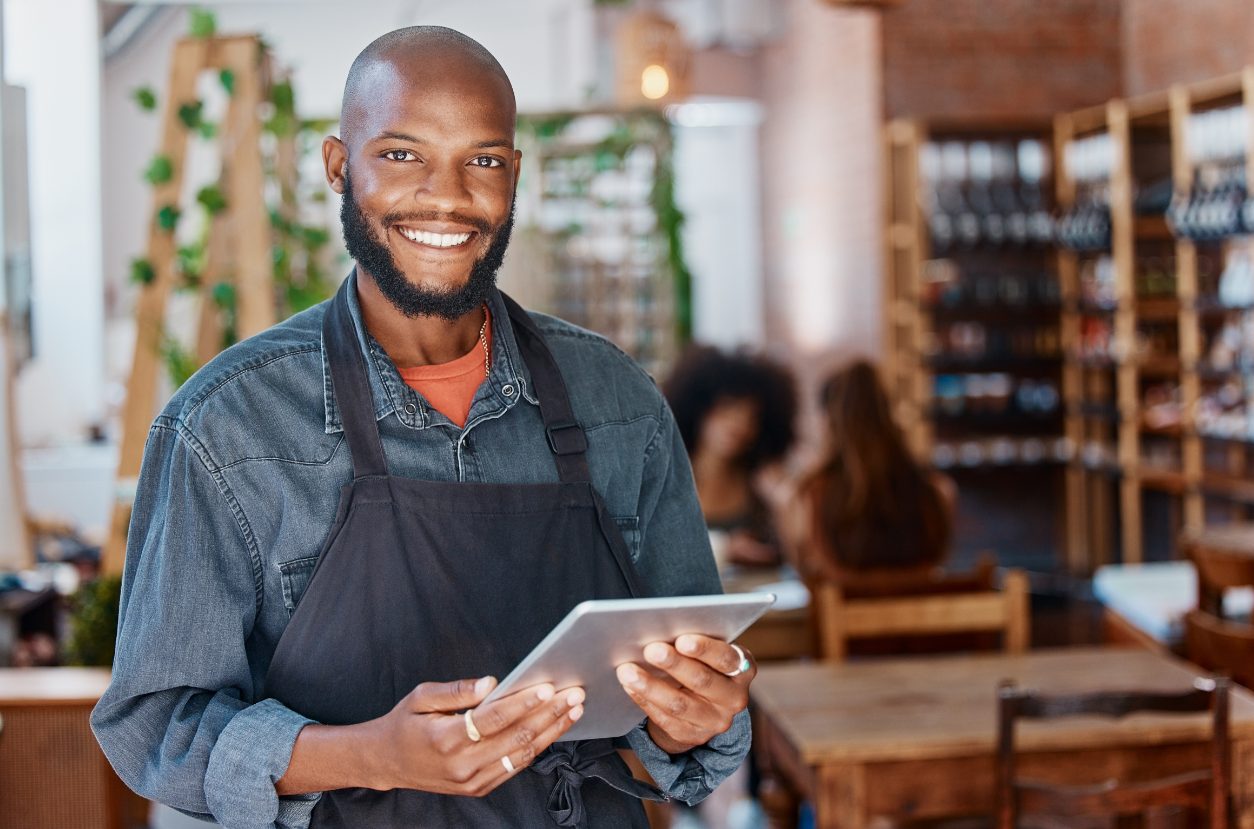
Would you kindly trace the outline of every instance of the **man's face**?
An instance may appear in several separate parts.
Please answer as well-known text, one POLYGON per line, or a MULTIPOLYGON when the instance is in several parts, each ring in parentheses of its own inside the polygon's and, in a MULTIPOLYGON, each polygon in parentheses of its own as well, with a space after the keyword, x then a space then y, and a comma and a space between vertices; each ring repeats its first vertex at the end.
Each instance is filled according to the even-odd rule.
POLYGON ((513 147, 513 102, 497 80, 472 66, 431 62, 413 68, 386 62, 372 69, 370 100, 345 113, 345 140, 326 139, 323 155, 332 187, 344 195, 341 216, 348 251, 394 306, 409 316, 431 315, 454 319, 474 309, 487 298, 508 244, 520 154, 513 147))

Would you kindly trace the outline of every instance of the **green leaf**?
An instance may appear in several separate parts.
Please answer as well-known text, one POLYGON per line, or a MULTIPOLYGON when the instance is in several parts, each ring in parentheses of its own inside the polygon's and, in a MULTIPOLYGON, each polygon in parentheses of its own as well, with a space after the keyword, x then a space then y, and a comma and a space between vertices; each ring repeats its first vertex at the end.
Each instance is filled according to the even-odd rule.
POLYGON ((196 197, 197 202, 201 204, 209 215, 216 215, 222 211, 227 207, 227 201, 220 188, 215 185, 211 185, 203 187, 199 190, 196 197))
POLYGON ((192 245, 179 247, 176 253, 176 260, 177 266, 184 279, 186 287, 198 287, 200 283, 204 265, 204 257, 205 251, 203 245, 196 244, 192 245))
POLYGON ((176 388, 181 386, 194 374, 198 367, 194 358, 189 351, 174 339, 166 335, 163 339, 160 349, 161 355, 165 361, 171 379, 176 388))
POLYGON ((212 292, 212 298, 215 304, 220 308, 224 310, 234 310, 236 303, 236 294, 234 285, 228 282, 221 282, 214 286, 212 292))
POLYGON ((154 186, 169 182, 173 176, 173 164, 167 155, 157 155, 150 162, 143 175, 144 179, 154 186))
POLYGON ((157 212, 157 223, 160 229, 167 232, 172 232, 176 227, 181 216, 181 212, 178 207, 171 205, 165 205, 157 212))
POLYGON ((154 90, 148 86, 144 86, 134 90, 132 96, 141 110, 148 112, 156 111, 157 103, 157 98, 154 90))
POLYGON ((230 68, 223 68, 219 74, 219 82, 229 96, 233 96, 235 89, 235 73, 230 68))
POLYGON ((216 16, 210 11, 193 7, 189 12, 189 34, 196 38, 212 38, 216 32, 216 16))
POLYGON ((329 232, 324 228, 307 226, 302 228, 302 241, 306 247, 315 250, 323 246, 329 242, 330 236, 329 232))
POLYGON ((294 116, 295 112, 294 90, 290 81, 284 80, 273 83, 270 92, 270 98, 277 113, 289 116, 294 116))
POLYGON ((136 258, 131 260, 130 273, 130 278, 133 283, 144 285, 151 284, 155 279, 156 275, 155 270, 150 261, 145 258, 136 258))
POLYGON ((211 140, 217 136, 218 128, 216 123, 209 121, 201 121, 197 127, 197 131, 203 140, 211 140))
POLYGON ((181 105, 178 110, 178 117, 185 127, 190 130, 197 129, 201 126, 203 117, 203 101, 199 100, 181 105))

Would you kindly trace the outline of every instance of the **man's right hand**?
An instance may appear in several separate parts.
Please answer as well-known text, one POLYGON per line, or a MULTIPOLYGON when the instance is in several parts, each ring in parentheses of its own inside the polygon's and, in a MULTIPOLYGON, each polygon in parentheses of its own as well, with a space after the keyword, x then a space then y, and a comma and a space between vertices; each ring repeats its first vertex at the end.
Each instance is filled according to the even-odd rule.
POLYGON ((572 687, 557 693, 551 684, 543 684, 519 691, 483 706, 478 705, 496 685, 495 679, 487 677, 477 680, 421 684, 398 703, 390 713, 373 722, 381 742, 382 789, 408 788, 444 794, 483 796, 528 766, 540 752, 561 737, 583 714, 584 690, 572 687), (470 708, 473 722, 482 739, 471 741, 462 712, 470 708), (501 758, 508 756, 514 771, 508 771, 501 758))
POLYGON ((584 690, 571 687, 558 692, 549 684, 530 687, 484 705, 479 705, 497 684, 493 678, 442 683, 424 683, 416 687, 387 714, 369 722, 346 726, 308 725, 298 734, 288 769, 275 786, 280 796, 358 787, 380 790, 410 789, 465 796, 484 796, 528 766, 539 753, 561 737, 583 714, 584 690), (481 740, 471 741, 462 712, 468 708, 481 740), (508 757, 514 770, 509 772, 501 758, 508 757))

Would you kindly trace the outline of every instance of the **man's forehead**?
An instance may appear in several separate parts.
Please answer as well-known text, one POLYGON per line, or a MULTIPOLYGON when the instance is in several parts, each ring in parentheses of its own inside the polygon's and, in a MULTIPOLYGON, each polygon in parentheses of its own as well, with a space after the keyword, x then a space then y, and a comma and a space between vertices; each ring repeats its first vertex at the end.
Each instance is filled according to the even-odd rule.
MULTIPOLYGON (((513 94, 507 80, 495 71, 461 55, 461 60, 430 59, 420 60, 410 56, 390 56, 382 56, 361 69, 346 100, 345 110, 342 114, 346 128, 355 127, 371 132, 388 129, 388 124, 399 118, 420 114, 429 118, 443 112, 478 115, 475 120, 494 123, 493 128, 512 131, 515 114, 513 94)), ((361 140, 369 140, 372 136, 362 135, 361 140)))

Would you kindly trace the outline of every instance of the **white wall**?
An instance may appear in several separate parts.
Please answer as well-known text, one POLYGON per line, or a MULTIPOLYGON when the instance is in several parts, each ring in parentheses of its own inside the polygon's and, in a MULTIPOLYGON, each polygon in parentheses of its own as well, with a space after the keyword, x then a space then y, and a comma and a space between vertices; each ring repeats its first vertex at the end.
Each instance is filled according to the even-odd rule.
POLYGON ((7 81, 27 89, 33 289, 32 294, 35 359, 19 374, 17 415, 22 442, 28 446, 78 440, 103 411, 101 224, 100 81, 96 0, 5 0, 4 67, 7 81))
POLYGON ((683 236, 686 257, 693 280, 694 340, 727 348, 761 344, 764 339, 759 152, 758 134, 762 113, 757 102, 721 100, 688 102, 670 111, 675 125, 676 200, 685 217, 683 236))

